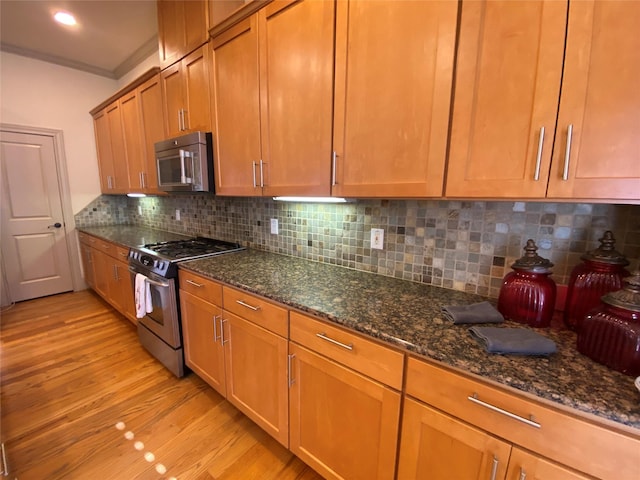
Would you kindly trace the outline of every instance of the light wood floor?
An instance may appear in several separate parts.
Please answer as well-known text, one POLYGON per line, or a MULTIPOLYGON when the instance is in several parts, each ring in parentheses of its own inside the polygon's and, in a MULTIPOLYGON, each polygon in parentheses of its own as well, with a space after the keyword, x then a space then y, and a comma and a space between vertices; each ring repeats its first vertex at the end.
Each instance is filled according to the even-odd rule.
POLYGON ((296 479, 317 480, 322 478, 260 429, 192 373, 182 379, 177 379, 146 352, 138 343, 134 327, 91 291, 58 295, 20 303, 1 315, 1 436, 6 448, 11 480, 76 479, 166 480, 296 479))

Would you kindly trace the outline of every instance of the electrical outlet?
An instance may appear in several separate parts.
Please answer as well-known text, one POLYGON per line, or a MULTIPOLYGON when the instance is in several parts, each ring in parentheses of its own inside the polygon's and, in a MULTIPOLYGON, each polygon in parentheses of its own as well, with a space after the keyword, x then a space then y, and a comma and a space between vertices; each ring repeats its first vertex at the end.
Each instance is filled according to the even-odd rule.
POLYGON ((270 224, 271 234, 273 234, 277 235, 279 232, 278 223, 278 219, 273 218, 270 220, 270 224))
POLYGON ((138 205, 138 214, 141 215, 142 215, 142 206, 140 205, 138 205))
POLYGON ((178 221, 182 220, 181 219, 180 209, 176 209, 175 214, 175 219, 178 221))
POLYGON ((371 248, 374 249, 378 249, 383 250, 384 230, 382 229, 372 228, 371 231, 371 248))

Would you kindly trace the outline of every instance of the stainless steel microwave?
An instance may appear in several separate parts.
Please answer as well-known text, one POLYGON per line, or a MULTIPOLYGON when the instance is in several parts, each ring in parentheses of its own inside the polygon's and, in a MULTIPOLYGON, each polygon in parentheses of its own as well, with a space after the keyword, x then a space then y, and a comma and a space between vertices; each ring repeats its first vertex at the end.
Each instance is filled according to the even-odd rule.
POLYGON ((194 132, 182 136, 154 143, 158 177, 158 188, 163 191, 172 192, 214 192, 213 169, 212 136, 211 132, 194 132))

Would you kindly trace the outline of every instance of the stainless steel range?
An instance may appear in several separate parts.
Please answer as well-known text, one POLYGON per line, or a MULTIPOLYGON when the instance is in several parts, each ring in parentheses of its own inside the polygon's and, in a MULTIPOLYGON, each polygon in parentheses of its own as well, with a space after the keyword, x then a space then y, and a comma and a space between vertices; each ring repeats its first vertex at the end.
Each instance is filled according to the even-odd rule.
POLYGON ((138 333, 141 344, 154 356, 178 377, 184 376, 185 370, 178 293, 176 282, 178 275, 177 263, 183 261, 244 250, 239 244, 202 237, 149 244, 129 250, 128 263, 135 295, 136 285, 146 284, 151 302, 148 308, 141 310, 138 321, 138 333))

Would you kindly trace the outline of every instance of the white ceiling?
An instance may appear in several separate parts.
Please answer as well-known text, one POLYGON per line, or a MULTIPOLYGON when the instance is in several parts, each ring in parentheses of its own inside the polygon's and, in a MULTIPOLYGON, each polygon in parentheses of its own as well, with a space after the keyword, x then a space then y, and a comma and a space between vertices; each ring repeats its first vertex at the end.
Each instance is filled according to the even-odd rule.
POLYGON ((142 61, 158 50, 156 0, 0 0, 0 48, 4 51, 30 57, 116 79, 121 77, 142 61), (78 23, 75 27, 66 27, 53 21, 52 16, 58 10, 65 10, 74 14, 78 23))

